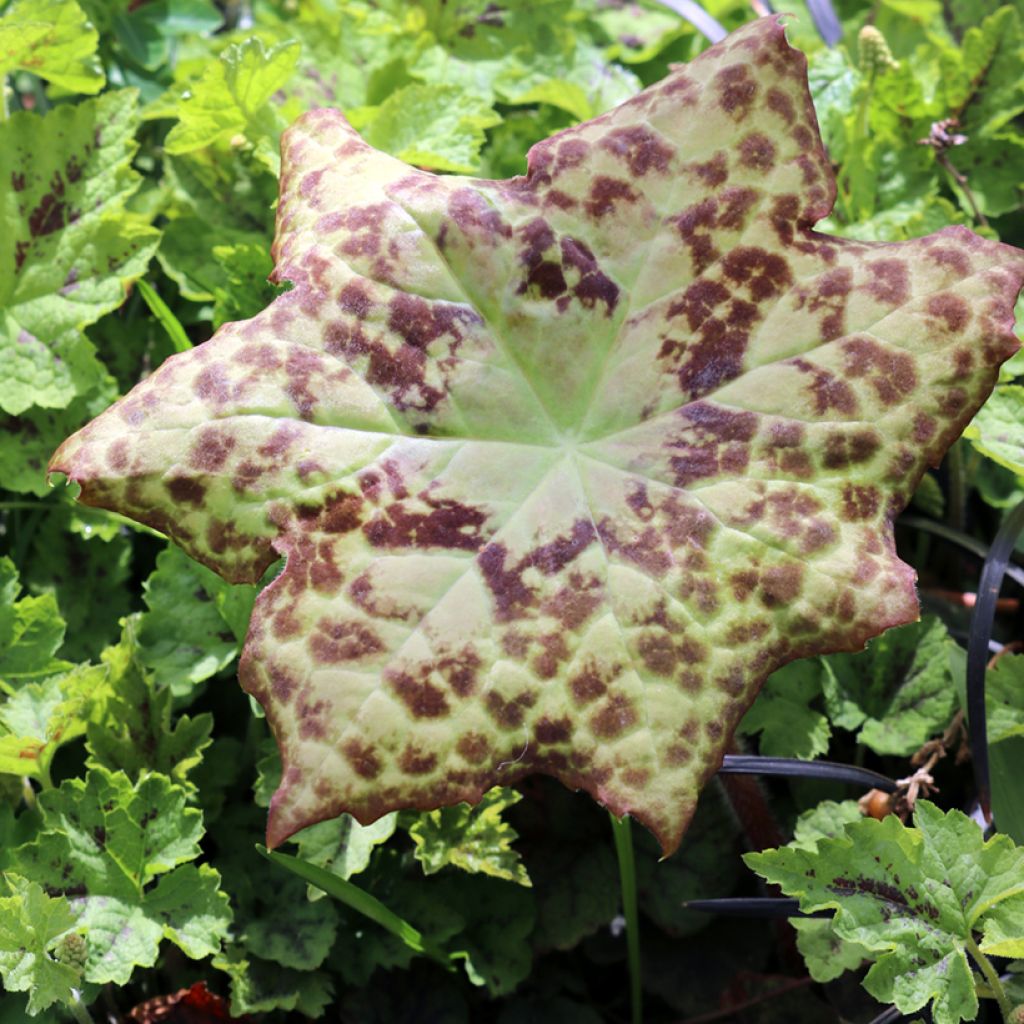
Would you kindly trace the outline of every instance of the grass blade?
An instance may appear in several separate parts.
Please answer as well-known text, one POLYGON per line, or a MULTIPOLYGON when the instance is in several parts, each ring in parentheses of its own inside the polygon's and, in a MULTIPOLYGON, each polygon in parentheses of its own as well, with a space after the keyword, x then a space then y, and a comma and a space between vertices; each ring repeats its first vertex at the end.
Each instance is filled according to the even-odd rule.
POLYGON ((635 864, 630 820, 627 814, 620 819, 610 814, 619 868, 623 911, 626 921, 627 952, 630 980, 631 1024, 642 1024, 643 1015, 639 925, 635 864))
POLYGON ((137 289, 150 310, 164 328, 171 340, 176 352, 182 352, 187 351, 193 347, 181 323, 152 286, 145 279, 137 280, 137 289))
POLYGON ((411 949, 435 960, 447 969, 453 969, 451 958, 445 953, 428 942, 419 931, 384 905, 380 900, 348 881, 326 870, 294 856, 268 850, 258 843, 256 849, 270 861, 283 867, 378 924, 397 937, 411 949))

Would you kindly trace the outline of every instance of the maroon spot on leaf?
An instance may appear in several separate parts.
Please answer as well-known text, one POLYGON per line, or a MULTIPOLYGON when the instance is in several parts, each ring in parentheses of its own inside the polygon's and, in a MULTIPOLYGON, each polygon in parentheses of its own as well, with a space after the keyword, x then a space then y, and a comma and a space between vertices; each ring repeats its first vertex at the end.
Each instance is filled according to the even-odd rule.
POLYGON ((738 246, 723 257, 722 264, 724 273, 730 280, 748 287, 754 299, 759 302, 774 297, 792 284, 792 274, 788 263, 783 256, 758 247, 738 246))
POLYGON ((660 676, 668 678, 672 676, 679 659, 674 640, 668 632, 660 631, 658 632, 648 632, 640 636, 637 642, 637 648, 644 666, 652 672, 660 676))
POLYGON ((618 203, 631 204, 637 202, 640 197, 630 186, 626 181, 599 174, 593 180, 590 187, 587 200, 584 205, 587 213, 595 219, 601 219, 614 211, 618 203))
POLYGON ((399 766, 402 772, 412 775, 422 775, 433 771, 439 759, 436 753, 422 751, 413 745, 408 745, 404 749, 399 759, 399 766))
POLYGON ((752 132, 739 142, 740 163, 750 169, 762 172, 770 171, 774 167, 776 156, 776 148, 768 136, 760 132, 752 132))
POLYGON ((677 767, 687 764, 693 758, 693 752, 691 748, 678 744, 672 744, 666 749, 665 756, 665 763, 670 766, 677 767))
POLYGON ((385 680, 394 692, 416 718, 437 718, 447 715, 450 709, 447 697, 442 689, 425 678, 417 679, 405 672, 390 670, 385 672, 385 680))
POLYGON ((601 140, 600 145, 602 149, 613 154, 626 162, 632 174, 638 177, 642 177, 652 170, 661 173, 666 172, 675 150, 662 140, 660 136, 644 125, 633 125, 625 127, 612 129, 601 140))
POLYGON ((480 733, 470 732, 460 737, 456 746, 457 752, 467 761, 475 765, 481 764, 485 761, 490 750, 490 744, 486 736, 480 733))
POLYGON ((170 478, 166 483, 167 491, 176 503, 192 505, 198 507, 202 506, 206 492, 206 486, 197 479, 185 477, 170 478))
POLYGON ((12 171, 11 176, 11 187, 14 192, 18 192, 23 191, 26 185, 26 178, 24 173, 12 171))
POLYGON ((430 511, 411 510, 402 502, 395 502, 363 526, 363 532, 370 544, 378 548, 453 548, 463 550, 476 551, 481 545, 482 529, 487 517, 483 510, 449 499, 437 499, 425 494, 421 498, 430 511))
POLYGON ((532 668, 540 679, 552 679, 558 672, 560 663, 569 658, 569 650, 564 635, 560 633, 544 635, 538 638, 538 643, 542 649, 541 653, 532 661, 532 668))
POLYGON ((334 620, 323 617, 317 623, 315 629, 308 641, 310 652, 314 660, 323 664, 335 664, 357 660, 378 653, 384 649, 384 645, 378 634, 364 624, 353 620, 334 620))
POLYGON ((598 532, 604 546, 609 552, 620 555, 641 568, 649 575, 656 577, 664 576, 672 566, 672 557, 665 547, 664 537, 660 531, 653 527, 648 527, 638 532, 631 531, 620 538, 616 523, 607 517, 598 522, 598 532))
POLYGON ((944 415, 950 418, 957 417, 967 405, 969 400, 969 395, 965 389, 958 387, 949 388, 940 398, 939 407, 944 415))
POLYGON ((15 243, 14 257, 15 271, 19 272, 24 263, 30 246, 30 242, 26 240, 22 240, 15 243))
POLYGON ((61 198, 65 192, 63 182, 59 174, 55 174, 50 186, 51 191, 43 195, 38 204, 30 213, 28 217, 28 225, 30 234, 33 238, 45 236, 64 228, 67 205, 61 198))
POLYGON ((130 443, 127 437, 120 437, 111 444, 107 453, 107 462, 111 470, 116 474, 121 474, 126 470, 129 464, 130 443))
POLYGON ((765 102, 768 109, 777 114, 788 124, 792 124, 797 116, 794 105, 789 95, 777 87, 772 87, 766 92, 765 102))
POLYGON ((880 504, 880 494, 876 487, 869 485, 863 485, 846 484, 843 489, 842 497, 844 518, 848 521, 857 521, 871 519, 876 515, 880 504))
POLYGON ((612 694, 604 704, 589 720, 591 730, 598 738, 609 740, 615 738, 635 725, 639 717, 632 703, 624 694, 612 694))
POLYGON ((223 469, 227 460, 237 443, 236 436, 213 426, 205 426, 198 431, 198 436, 188 456, 189 465, 198 471, 214 473, 223 469))
POLYGON ((586 244, 576 238, 562 237, 560 245, 564 269, 572 269, 579 273, 579 279, 572 287, 573 294, 586 309, 593 309, 598 302, 604 302, 609 317, 617 305, 620 291, 618 285, 603 273, 593 253, 586 244))
POLYGON ((328 709, 327 701, 319 700, 311 701, 306 694, 300 692, 295 711, 300 738, 307 740, 324 740, 328 734, 328 724, 325 720, 325 713, 328 709))
POLYGON ((809 377, 808 390, 813 400, 815 413, 822 417, 833 410, 847 417, 856 415, 858 404, 854 391, 845 380, 827 369, 811 363, 801 358, 796 358, 789 361, 792 366, 809 377))
POLYGON ((440 658, 437 663, 437 670, 456 694, 463 698, 471 696, 478 688, 479 675, 483 664, 478 654, 471 648, 467 646, 457 653, 440 658))
POLYGON ((379 775, 382 767, 381 762, 373 747, 359 739, 353 738, 345 741, 341 747, 342 754, 355 772, 362 778, 372 780, 379 775))
POLYGON ((937 422, 934 418, 923 412, 920 412, 915 415, 914 423, 913 440, 919 444, 925 444, 931 441, 937 432, 938 426, 937 422))
POLYGON ((570 675, 568 681, 569 688, 577 704, 584 705, 591 703, 605 693, 612 677, 603 668, 593 661, 587 661, 570 675))
POLYGON ((927 305, 927 310, 929 314, 944 321, 948 331, 955 334, 963 331, 970 318, 970 310, 966 301, 958 296, 947 293, 930 296, 927 305))
POLYGON ((601 606, 604 600, 604 589, 600 580, 595 577, 585 578, 582 574, 574 572, 569 574, 568 583, 541 604, 541 612, 560 621, 567 630, 578 631, 601 606))
POLYGON ((748 187, 733 186, 723 190, 719 196, 719 209, 716 226, 720 230, 739 231, 745 226, 749 212, 753 209, 761 198, 761 194, 758 190, 748 187))
POLYGON ((196 395, 204 401, 221 406, 229 400, 231 393, 230 381, 223 365, 215 363, 206 367, 196 376, 194 385, 196 395))
POLYGON ((460 188, 451 194, 448 201, 448 214, 465 236, 476 236, 484 240, 494 240, 511 237, 512 229, 495 207, 490 204, 484 196, 472 188, 460 188))
POLYGON ((801 592, 804 569, 800 565, 793 563, 780 566, 770 567, 762 572, 760 578, 761 600, 765 607, 771 608, 791 604, 801 592))
POLYGON ((477 564, 495 603, 497 620, 502 621, 522 617, 524 611, 536 602, 535 593, 522 581, 522 571, 519 567, 507 568, 506 563, 508 556, 508 549, 501 543, 490 543, 477 555, 477 564))
POLYGON ((271 692, 275 700, 283 704, 289 703, 292 697, 299 687, 299 681, 293 673, 277 664, 270 663, 267 670, 270 681, 271 692))
POLYGON ((542 744, 556 744, 568 741, 572 732, 572 725, 570 717, 564 716, 554 720, 547 717, 542 717, 535 726, 534 734, 538 742, 542 744))
POLYGON ((672 318, 680 315, 684 315, 691 330, 696 331, 711 315, 716 308, 729 300, 731 294, 728 288, 720 282, 711 280, 698 280, 689 286, 680 298, 670 304, 666 312, 667 317, 672 318))
POLYGON ((886 304, 897 306, 907 302, 909 295, 909 277, 907 267, 904 261, 896 259, 881 259, 865 265, 870 277, 866 287, 873 297, 886 304))
POLYGON ((374 303, 365 284, 357 280, 348 282, 341 290, 338 296, 338 303, 342 310, 361 320, 365 320, 373 308, 374 303))
POLYGON ((913 358, 908 353, 889 348, 868 337, 856 336, 845 341, 842 346, 845 359, 845 370, 848 376, 855 379, 866 377, 881 401, 886 405, 893 405, 904 400, 917 386, 917 374, 913 358))
POLYGON ((724 68, 717 72, 711 82, 711 88, 717 92, 720 107, 736 121, 742 121, 749 115, 759 88, 747 64, 735 64, 724 68))
POLYGON ((829 469, 837 469, 866 462, 872 458, 882 446, 881 438, 872 430, 862 430, 849 433, 839 433, 829 436, 825 443, 823 465, 829 469))
POLYGON ((500 726, 507 729, 520 727, 523 723, 526 711, 536 703, 537 695, 530 691, 524 691, 512 699, 508 699, 494 689, 485 694, 485 706, 494 721, 500 726))

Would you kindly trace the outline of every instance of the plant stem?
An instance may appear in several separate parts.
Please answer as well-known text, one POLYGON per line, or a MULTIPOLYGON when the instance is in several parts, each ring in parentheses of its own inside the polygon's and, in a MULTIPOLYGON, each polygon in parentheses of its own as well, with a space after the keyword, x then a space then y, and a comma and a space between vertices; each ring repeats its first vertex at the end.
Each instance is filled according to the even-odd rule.
POLYGON ((966 947, 981 971, 1004 1020, 1008 1024, 1013 1008, 1000 980, 999 975, 989 959, 979 948, 972 935, 968 935, 966 942, 966 947))
POLYGON ((627 814, 620 819, 610 814, 619 868, 623 911, 626 921, 627 954, 630 978, 631 1018, 632 1024, 642 1024, 642 987, 639 924, 635 865, 630 820, 627 814))
POLYGON ((74 1019, 79 1024, 95 1024, 95 1023, 87 1008, 82 1002, 80 992, 76 989, 72 989, 72 999, 68 1006, 74 1019))
POLYGON ((964 527, 967 483, 966 485, 963 450, 958 440, 949 449, 946 456, 946 465, 948 476, 948 509, 947 518, 950 526, 955 530, 962 531, 964 527))

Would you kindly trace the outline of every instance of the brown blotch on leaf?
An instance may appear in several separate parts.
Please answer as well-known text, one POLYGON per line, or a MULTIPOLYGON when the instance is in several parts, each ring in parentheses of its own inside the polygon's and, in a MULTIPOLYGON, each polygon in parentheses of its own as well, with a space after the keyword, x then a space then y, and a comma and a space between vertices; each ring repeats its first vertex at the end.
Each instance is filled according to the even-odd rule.
POLYGON ((740 161, 743 166, 761 172, 768 172, 774 167, 776 156, 776 148, 768 136, 761 132, 752 132, 739 142, 740 161))
POLYGON ((901 259, 882 259, 868 264, 866 268, 871 277, 866 286, 870 294, 881 302, 895 306, 901 305, 906 302, 909 296, 909 277, 906 265, 901 259))
POLYGON ((363 526, 363 532, 370 544, 379 548, 430 548, 435 547, 475 551, 481 546, 481 528, 487 519, 484 510, 449 499, 437 499, 427 495, 420 496, 430 510, 426 512, 409 510, 403 502, 396 502, 363 526))
POLYGON ((271 693, 277 702, 287 704, 299 687, 299 681, 292 672, 274 663, 270 663, 267 670, 270 682, 271 693))
POLYGON ((494 689, 486 694, 485 705, 488 712, 496 723, 505 729, 516 728, 522 725, 526 711, 536 703, 537 695, 529 691, 524 691, 511 700, 507 699, 494 689))
POLYGON ((611 130, 602 139, 600 143, 601 148, 624 160, 634 176, 641 177, 652 170, 661 173, 666 171, 674 153, 673 149, 662 140, 660 136, 644 125, 633 125, 611 130))
POLYGON ((792 272, 786 259, 782 256, 759 247, 749 246, 737 246, 723 258, 722 265, 725 275, 731 280, 748 287, 754 299, 759 302, 775 297, 792 284, 792 272))
POLYGON ((890 406, 905 400, 917 386, 917 373, 913 357, 907 353, 889 348, 868 337, 856 336, 849 339, 842 344, 848 376, 854 379, 865 377, 883 403, 890 406))
POLYGON ((605 703, 589 720, 590 728, 597 737, 603 739, 613 739, 635 725, 638 720, 638 715, 631 701, 624 694, 612 694, 605 703))
POLYGON ((192 468, 204 472, 214 473, 222 469, 236 444, 236 437, 213 427, 203 427, 199 433, 189 455, 189 462, 192 468))
POLYGON ((758 91, 758 86, 746 64, 735 64, 719 70, 712 79, 711 87, 717 91, 721 108, 733 117, 734 121, 741 121, 749 115, 758 91))
POLYGON ((308 644, 313 658, 320 663, 331 664, 357 660, 378 653, 384 649, 384 645, 379 636, 365 624, 350 620, 332 620, 324 617, 317 622, 315 630, 309 639, 308 644))
POLYGON ((433 771, 437 764, 438 758, 437 754, 431 752, 425 753, 413 745, 409 745, 403 751, 399 759, 399 766, 402 772, 412 775, 422 775, 433 771))
POLYGON ((761 600, 766 607, 771 608, 790 604, 799 594, 801 590, 804 570, 800 565, 793 563, 785 565, 772 567, 763 571, 760 576, 761 600))
POLYGON ((846 417, 852 417, 857 413, 858 403, 854 391, 845 380, 827 369, 816 365, 801 358, 794 358, 789 363, 810 378, 807 389, 812 397, 816 414, 822 416, 834 410, 846 417))
POLYGON ((443 690, 425 678, 417 679, 408 673, 397 671, 387 671, 385 678, 390 687, 416 718, 437 718, 448 714, 450 709, 447 697, 443 690))
POLYGON ((342 753, 355 772, 362 778, 371 780, 377 777, 381 770, 381 762, 373 748, 362 740, 353 738, 346 741, 342 746, 342 753))
POLYGON ((567 742, 572 733, 571 721, 567 716, 554 720, 543 716, 535 726, 534 734, 538 742, 542 744, 555 744, 567 742))
POLYGON ((593 180, 585 206, 586 212, 595 219, 601 219, 614 211, 618 203, 633 204, 639 200, 639 196, 626 181, 599 174, 593 180))
POLYGON ((456 750, 464 759, 472 764, 479 765, 486 759, 490 749, 490 745, 486 736, 480 733, 470 732, 460 738, 456 746, 456 750))
POLYGON ((569 688, 576 702, 581 705, 589 704, 604 694, 612 677, 603 667, 592 661, 588 661, 570 675, 568 682, 569 688))
POLYGON ((849 484, 844 486, 842 497, 844 518, 848 521, 860 521, 873 518, 877 513, 880 503, 880 495, 878 489, 870 485, 864 486, 849 484))
POLYGON ((929 314, 944 321, 947 329, 951 333, 959 333, 964 329, 970 318, 970 310, 966 301, 960 297, 949 293, 930 296, 927 305, 927 310, 929 314))
POLYGON ((867 429, 848 433, 836 433, 826 439, 823 461, 823 465, 829 469, 837 469, 866 462, 872 458, 882 446, 880 437, 872 430, 867 429))
POLYGON ((185 477, 178 477, 166 481, 167 490, 174 502, 181 504, 187 504, 197 507, 202 507, 207 487, 197 479, 185 477))

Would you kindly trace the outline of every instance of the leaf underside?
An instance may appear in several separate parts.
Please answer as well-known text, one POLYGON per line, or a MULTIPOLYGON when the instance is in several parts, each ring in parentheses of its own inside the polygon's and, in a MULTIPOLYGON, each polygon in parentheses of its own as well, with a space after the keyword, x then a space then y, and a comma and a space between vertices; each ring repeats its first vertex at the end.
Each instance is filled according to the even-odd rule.
POLYGON ((294 285, 251 321, 227 324, 206 344, 176 357, 60 448, 50 466, 81 485, 83 502, 118 510, 163 531, 228 580, 253 582, 281 554, 287 568, 258 598, 240 666, 241 684, 265 706, 283 756, 284 776, 270 808, 268 845, 344 810, 366 823, 395 808, 450 805, 532 772, 547 772, 652 828, 667 853, 678 845, 703 782, 715 771, 734 727, 770 671, 802 655, 860 648, 869 636, 917 617, 913 571, 895 556, 891 521, 992 389, 998 364, 1015 351, 1011 311, 1024 269, 1020 252, 955 227, 903 244, 864 244, 818 235, 810 227, 831 210, 835 188, 806 87, 806 65, 774 16, 752 23, 615 110, 534 146, 525 177, 495 182, 421 172, 369 147, 335 110, 310 111, 284 135, 273 280, 294 285))

